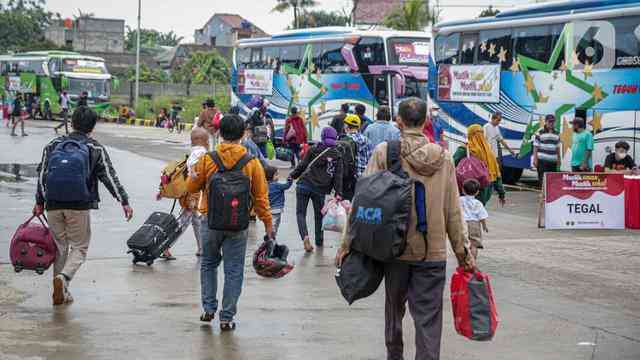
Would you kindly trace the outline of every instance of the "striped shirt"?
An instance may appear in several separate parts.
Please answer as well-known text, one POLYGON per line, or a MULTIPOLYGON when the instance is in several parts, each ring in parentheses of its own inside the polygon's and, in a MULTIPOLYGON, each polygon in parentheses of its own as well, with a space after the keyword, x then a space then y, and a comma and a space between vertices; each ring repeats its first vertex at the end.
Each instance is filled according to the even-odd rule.
POLYGON ((555 130, 547 131, 544 127, 535 134, 534 141, 534 147, 536 147, 538 151, 538 158, 540 161, 551 162, 557 162, 558 156, 558 149, 560 142, 560 136, 555 130))

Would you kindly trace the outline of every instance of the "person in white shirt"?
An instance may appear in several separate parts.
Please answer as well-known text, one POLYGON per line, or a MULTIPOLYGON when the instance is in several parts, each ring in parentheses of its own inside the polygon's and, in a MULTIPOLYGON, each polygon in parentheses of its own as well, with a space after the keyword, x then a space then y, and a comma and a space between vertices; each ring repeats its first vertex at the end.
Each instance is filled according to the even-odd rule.
POLYGON ((63 122, 59 125, 54 128, 55 133, 58 134, 58 130, 63 127, 65 128, 65 134, 67 135, 69 134, 68 127, 68 122, 69 104, 70 100, 68 95, 66 91, 63 91, 60 97, 60 100, 61 114, 63 118, 63 122))
POLYGON ((500 163, 502 156, 499 145, 501 145, 509 151, 515 158, 516 154, 509 146, 504 139, 501 133, 499 126, 501 122, 502 118, 502 114, 499 112, 495 112, 497 113, 492 114, 491 119, 483 128, 485 137, 491 148, 500 163))
POLYGON ((488 218, 488 214, 482 203, 475 198, 478 194, 480 190, 480 183, 475 179, 468 179, 463 184, 464 196, 461 197, 461 205, 463 212, 464 219, 467 223, 471 254, 477 259, 478 249, 483 249, 482 234, 483 231, 488 233, 488 229, 486 221, 488 218))

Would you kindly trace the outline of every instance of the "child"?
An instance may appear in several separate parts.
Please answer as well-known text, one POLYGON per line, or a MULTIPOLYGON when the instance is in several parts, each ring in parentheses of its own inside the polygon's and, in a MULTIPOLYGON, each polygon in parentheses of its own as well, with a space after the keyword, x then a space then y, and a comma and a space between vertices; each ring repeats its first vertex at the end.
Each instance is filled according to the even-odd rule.
POLYGON ((477 258, 478 253, 478 249, 483 249, 482 238, 482 231, 489 233, 488 232, 486 221, 488 214, 482 203, 475 198, 478 194, 480 190, 480 183, 475 179, 467 179, 463 184, 464 196, 461 197, 461 206, 463 211, 464 219, 467 222, 469 238, 471 247, 471 252, 474 258, 477 258))
POLYGON ((270 207, 273 221, 274 235, 277 235, 278 230, 281 220, 281 215, 284 210, 285 196, 285 191, 292 187, 293 181, 292 177, 287 179, 287 183, 283 184, 278 182, 278 169, 272 166, 268 166, 265 168, 266 178, 268 183, 270 207))

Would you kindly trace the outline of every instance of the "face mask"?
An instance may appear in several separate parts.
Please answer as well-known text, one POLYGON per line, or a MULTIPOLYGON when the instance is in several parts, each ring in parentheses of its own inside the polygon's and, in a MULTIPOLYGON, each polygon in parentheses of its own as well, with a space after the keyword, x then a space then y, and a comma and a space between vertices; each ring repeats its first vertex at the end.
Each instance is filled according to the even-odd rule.
POLYGON ((621 160, 625 158, 627 155, 628 154, 624 151, 616 151, 616 158, 617 160, 621 160))

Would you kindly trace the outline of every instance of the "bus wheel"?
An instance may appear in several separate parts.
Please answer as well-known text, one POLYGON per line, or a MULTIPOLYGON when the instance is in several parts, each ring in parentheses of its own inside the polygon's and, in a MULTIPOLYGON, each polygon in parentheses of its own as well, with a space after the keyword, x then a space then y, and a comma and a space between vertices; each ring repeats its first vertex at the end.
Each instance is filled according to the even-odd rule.
POLYGON ((522 175, 524 169, 520 168, 506 167, 504 167, 502 171, 502 177, 503 183, 511 185, 515 185, 520 179, 522 175))

